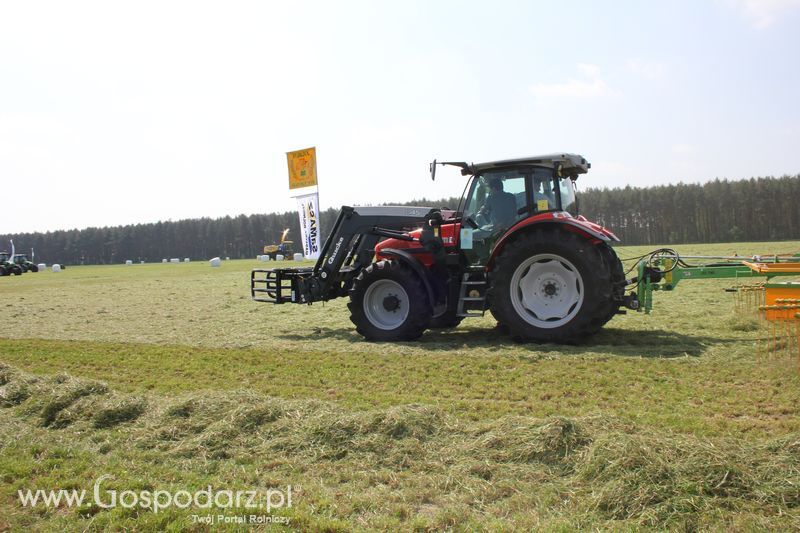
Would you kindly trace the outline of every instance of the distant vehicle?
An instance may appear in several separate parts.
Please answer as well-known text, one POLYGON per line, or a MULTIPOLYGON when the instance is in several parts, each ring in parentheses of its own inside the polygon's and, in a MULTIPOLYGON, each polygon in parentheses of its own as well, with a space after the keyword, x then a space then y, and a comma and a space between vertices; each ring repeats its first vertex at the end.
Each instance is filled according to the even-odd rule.
POLYGON ((12 262, 22 268, 22 272, 38 272, 39 269, 37 265, 28 259, 27 254, 15 254, 12 259, 12 262))
POLYGON ((18 265, 10 261, 10 254, 6 251, 0 251, 0 276, 8 276, 12 274, 16 275, 20 275, 24 272, 22 268, 18 265))
POLYGON ((293 255, 293 241, 286 240, 286 237, 290 230, 288 227, 281 233, 280 243, 264 246, 263 251, 264 255, 268 255, 271 259, 275 260, 277 255, 282 255, 287 259, 291 259, 293 255))

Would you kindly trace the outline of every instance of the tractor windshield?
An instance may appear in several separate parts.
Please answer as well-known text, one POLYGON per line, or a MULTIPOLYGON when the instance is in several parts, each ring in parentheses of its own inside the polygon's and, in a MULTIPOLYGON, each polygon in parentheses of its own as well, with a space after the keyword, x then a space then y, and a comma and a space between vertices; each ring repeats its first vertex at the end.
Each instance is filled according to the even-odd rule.
POLYGON ((9 255, 8 253, 4 252, 0 252, 0 263, 8 261, 9 255))
POLYGON ((473 182, 464 204, 464 217, 469 219, 483 230, 489 233, 509 227, 522 216, 527 214, 526 188, 525 184, 526 178, 525 174, 516 170, 486 172, 476 177, 473 182))

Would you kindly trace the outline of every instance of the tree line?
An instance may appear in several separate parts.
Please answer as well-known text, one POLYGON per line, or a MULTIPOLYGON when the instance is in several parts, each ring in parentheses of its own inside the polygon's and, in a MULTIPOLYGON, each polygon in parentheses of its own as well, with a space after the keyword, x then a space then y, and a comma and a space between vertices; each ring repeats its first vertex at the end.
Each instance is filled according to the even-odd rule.
MULTIPOLYGON (((579 194, 581 214, 613 231, 627 244, 668 244, 788 240, 800 239, 800 175, 732 181, 719 179, 702 184, 678 184, 662 186, 603 189, 587 189, 579 194)), ((68 264, 114 264, 127 260, 152 262, 172 258, 208 259, 212 257, 249 258, 261 254, 264 245, 277 243, 283 230, 290 228, 289 238, 296 243, 295 249, 301 250, 298 215, 292 212, 178 220, 121 226, 0 235, 0 249, 13 239, 19 253, 35 249, 37 261, 68 264)), ((339 209, 328 209, 319 214, 323 243, 334 222, 339 209)), ((458 208, 458 198, 431 201, 424 199, 400 204, 458 208)))
POLYGON ((603 189, 590 189, 579 195, 580 209, 587 218, 611 229, 624 243, 641 245, 792 240, 800 239, 800 175, 775 178, 771 177, 732 181, 718 179, 701 184, 679 184, 662 186, 603 189))

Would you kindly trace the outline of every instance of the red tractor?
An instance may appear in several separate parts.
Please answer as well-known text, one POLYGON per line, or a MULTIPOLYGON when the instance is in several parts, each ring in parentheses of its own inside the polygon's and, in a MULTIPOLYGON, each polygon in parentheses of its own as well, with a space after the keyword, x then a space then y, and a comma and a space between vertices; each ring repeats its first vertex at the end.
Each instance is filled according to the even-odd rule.
POLYGON ((349 295, 349 310, 357 331, 371 341, 415 340, 428 328, 456 327, 464 317, 483 316, 486 310, 517 340, 565 343, 574 343, 596 332, 624 306, 637 309, 636 295, 625 296, 626 279, 620 262, 610 243, 618 240, 610 231, 579 216, 574 181, 591 167, 579 154, 555 154, 544 156, 475 164, 450 162, 430 164, 433 179, 438 164, 458 166, 470 180, 457 211, 424 207, 343 207, 314 267, 255 270, 251 273, 251 294, 254 300, 278 303, 312 303, 349 295))

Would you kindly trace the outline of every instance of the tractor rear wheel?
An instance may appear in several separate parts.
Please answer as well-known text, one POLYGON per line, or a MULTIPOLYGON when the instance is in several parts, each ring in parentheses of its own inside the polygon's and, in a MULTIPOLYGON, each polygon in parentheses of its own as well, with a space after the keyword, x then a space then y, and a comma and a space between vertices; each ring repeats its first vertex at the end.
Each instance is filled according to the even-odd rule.
POLYGON ((0 276, 6 276, 10 275, 10 273, 4 265, 0 265, 0 276))
POLYGON ((611 274, 612 290, 612 298, 607 301, 605 307, 599 315, 596 321, 599 329, 618 313, 619 308, 622 304, 625 291, 625 275, 622 263, 612 247, 605 243, 597 246, 598 250, 603 258, 611 274))
POLYGON ((522 235, 506 246, 498 257, 491 275, 490 298, 492 314, 517 340, 564 343, 575 343, 599 330, 613 315, 610 311, 613 305, 612 266, 595 244, 576 234, 564 231, 547 231, 540 229, 533 233, 522 235))
POLYGON ((19 265, 14 265, 12 268, 12 273, 15 275, 22 275, 24 271, 23 270, 19 265))
POLYGON ((367 339, 373 341, 404 341, 418 339, 429 325, 431 318, 431 311, 427 294, 421 280, 412 270, 398 261, 390 260, 382 260, 363 269, 356 278, 350 290, 350 300, 348 307, 351 313, 350 319, 356 327, 357 331, 367 339))
POLYGON ((39 271, 38 265, 33 264, 33 265, 30 266, 30 271, 35 273, 39 271))

